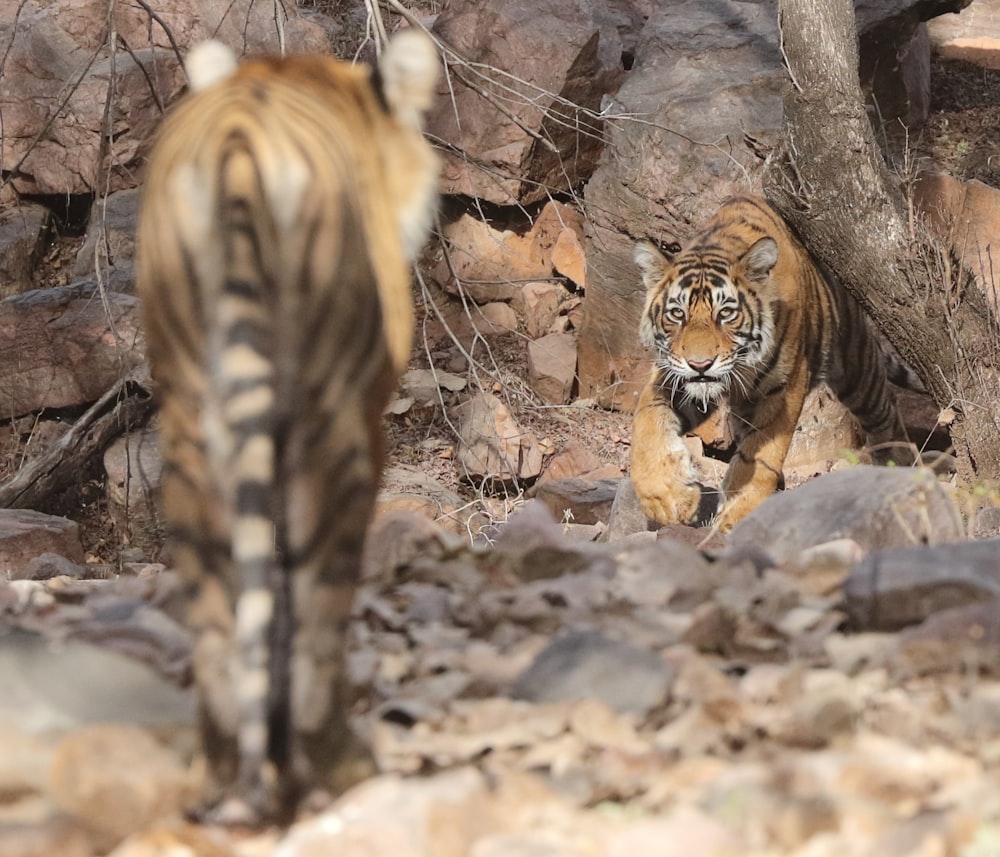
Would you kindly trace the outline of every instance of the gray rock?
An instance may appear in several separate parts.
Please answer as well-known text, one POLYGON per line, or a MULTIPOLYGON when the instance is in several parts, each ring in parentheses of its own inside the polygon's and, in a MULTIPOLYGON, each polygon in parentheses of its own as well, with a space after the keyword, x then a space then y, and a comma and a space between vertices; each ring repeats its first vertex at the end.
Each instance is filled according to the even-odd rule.
POLYGON ((850 538, 867 550, 960 540, 964 534, 961 520, 953 503, 932 472, 926 469, 891 467, 855 466, 819 476, 799 487, 773 495, 738 524, 729 535, 729 544, 735 547, 753 545, 763 548, 779 565, 810 547, 841 538, 850 538))
POLYGON ((645 514, 642 510, 632 482, 630 478, 623 478, 619 483, 609 516, 606 541, 614 542, 637 533, 646 533, 649 529, 649 524, 645 514))
POLYGON ((894 670, 903 675, 923 675, 950 672, 959 668, 968 675, 985 674, 1000 675, 1000 597, 983 603, 968 604, 934 613, 918 626, 904 631, 898 635, 889 663, 894 670))
POLYGON ((50 213, 45 207, 26 202, 21 202, 15 205, 5 205, 0 213, 0 298, 28 291, 33 287, 33 274, 35 266, 42 254, 45 245, 44 238, 49 229, 50 213))
POLYGON ((29 572, 29 562, 44 553, 56 553, 74 563, 83 564, 84 558, 77 524, 69 519, 24 509, 0 509, 0 574, 13 579, 24 578, 29 572))
POLYGON ((138 215, 140 193, 138 189, 129 189, 116 192, 96 200, 92 207, 84 242, 78 252, 73 272, 75 279, 98 279, 111 291, 133 292, 134 284, 135 231, 138 215))
MULTIPOLYGON (((56 577, 62 576, 74 578, 80 578, 85 576, 87 569, 59 554, 51 552, 46 552, 28 561, 22 578, 30 580, 49 580, 56 577)), ((12 578, 17 579, 16 571, 12 574, 12 578)))
POLYGON ((1000 539, 942 545, 935 547, 914 547, 874 552, 853 568, 843 587, 847 610, 854 625, 863 630, 893 630, 920 622, 942 610, 1000 597, 1000 539))
POLYGON ((112 519, 121 542, 140 549, 146 555, 151 555, 165 538, 165 525, 159 503, 159 490, 163 461, 156 431, 148 428, 119 438, 105 452, 103 461, 107 477, 106 492, 112 519))
POLYGON ((558 521, 566 520, 579 524, 592 524, 608 521, 619 487, 620 479, 601 479, 565 478, 546 481, 537 487, 535 498, 545 505, 558 521))
POLYGON ((537 702, 572 701, 586 699, 599 699, 617 711, 643 713, 665 701, 675 671, 662 659, 653 652, 591 632, 571 632, 558 638, 541 652, 532 664, 516 681, 512 689, 512 697, 537 702))

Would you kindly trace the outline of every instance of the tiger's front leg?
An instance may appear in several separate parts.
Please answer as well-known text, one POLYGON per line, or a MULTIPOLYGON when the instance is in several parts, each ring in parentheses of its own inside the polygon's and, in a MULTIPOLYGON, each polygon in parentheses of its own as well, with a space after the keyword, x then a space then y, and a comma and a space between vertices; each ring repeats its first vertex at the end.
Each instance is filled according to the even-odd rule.
POLYGON ((722 532, 727 532, 777 490, 782 478, 782 469, 808 390, 808 378, 804 360, 784 386, 778 387, 763 396, 748 414, 734 406, 732 416, 739 441, 723 482, 723 500, 713 525, 722 532))
POLYGON ((643 391, 634 416, 632 433, 630 471, 632 482, 642 509, 647 518, 660 524, 689 523, 697 517, 701 495, 701 489, 695 478, 691 457, 681 435, 680 419, 656 383, 657 372, 653 376, 643 391))

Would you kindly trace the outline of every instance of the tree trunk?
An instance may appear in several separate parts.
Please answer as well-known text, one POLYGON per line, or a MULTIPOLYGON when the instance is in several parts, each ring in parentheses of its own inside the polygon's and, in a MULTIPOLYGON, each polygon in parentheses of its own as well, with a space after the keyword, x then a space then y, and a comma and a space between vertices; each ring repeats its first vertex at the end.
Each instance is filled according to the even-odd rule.
POLYGON ((969 277, 954 264, 949 250, 935 247, 919 223, 901 178, 887 169, 865 109, 859 83, 853 0, 778 0, 779 26, 793 86, 784 106, 788 128, 783 146, 771 155, 763 178, 767 197, 797 231, 812 254, 851 290, 892 344, 921 377, 939 405, 957 413, 951 429, 961 476, 1000 479, 1000 332, 982 296, 969 277))

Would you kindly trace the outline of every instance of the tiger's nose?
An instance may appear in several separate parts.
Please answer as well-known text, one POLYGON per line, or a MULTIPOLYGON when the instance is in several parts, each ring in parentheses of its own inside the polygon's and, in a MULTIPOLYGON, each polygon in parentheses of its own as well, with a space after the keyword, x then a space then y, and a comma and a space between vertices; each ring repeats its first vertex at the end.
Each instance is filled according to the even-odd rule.
POLYGON ((695 359, 688 359, 687 362, 690 367, 697 372, 702 373, 706 372, 714 363, 716 358, 712 357, 711 358, 699 360, 695 359))

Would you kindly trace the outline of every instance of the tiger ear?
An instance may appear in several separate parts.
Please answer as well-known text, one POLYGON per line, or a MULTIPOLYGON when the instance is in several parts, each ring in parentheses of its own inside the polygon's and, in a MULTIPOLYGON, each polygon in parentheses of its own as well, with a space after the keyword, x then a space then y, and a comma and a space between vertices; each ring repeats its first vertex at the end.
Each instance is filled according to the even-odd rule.
POLYGON ((771 237, 764 237, 755 242, 740 260, 748 279, 754 282, 764 282, 778 261, 778 245, 771 237))
POLYGON ((633 260, 642 272, 644 284, 649 291, 661 282, 666 271, 672 261, 673 254, 667 255, 650 240, 640 240, 635 245, 633 251, 633 260))
POLYGON ((427 33, 412 27, 398 32, 388 43, 378 63, 377 83, 392 114, 401 122, 417 130, 421 129, 423 113, 432 105, 440 69, 436 47, 427 33))
POLYGON ((207 40, 194 45, 183 60, 191 91, 202 91, 231 76, 237 70, 237 59, 233 51, 225 44, 217 40, 207 40))

